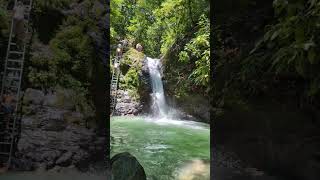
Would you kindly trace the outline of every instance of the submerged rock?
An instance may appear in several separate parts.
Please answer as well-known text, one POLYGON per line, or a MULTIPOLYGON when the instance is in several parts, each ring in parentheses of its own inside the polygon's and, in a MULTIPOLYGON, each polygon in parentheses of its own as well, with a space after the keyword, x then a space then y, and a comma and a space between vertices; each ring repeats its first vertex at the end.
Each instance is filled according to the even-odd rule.
POLYGON ((146 176, 145 172, 143 168, 136 158, 129 153, 128 152, 124 152, 116 155, 111 159, 111 168, 112 166, 111 172, 112 176, 111 177, 112 180, 146 180, 146 176))

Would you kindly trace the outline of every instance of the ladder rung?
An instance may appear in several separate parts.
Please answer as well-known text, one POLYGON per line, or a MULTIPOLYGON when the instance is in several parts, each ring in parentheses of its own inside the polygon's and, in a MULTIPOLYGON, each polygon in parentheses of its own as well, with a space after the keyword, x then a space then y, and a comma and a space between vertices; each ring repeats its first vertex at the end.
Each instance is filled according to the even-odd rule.
POLYGON ((5 78, 11 79, 15 79, 19 80, 21 78, 14 76, 8 76, 5 78))
POLYGON ((0 155, 5 155, 9 156, 10 154, 11 153, 0 152, 0 155))
POLYGON ((14 88, 19 88, 16 86, 9 86, 5 85, 5 87, 14 88))
POLYGON ((24 61, 20 60, 8 59, 8 61, 13 62, 17 62, 22 63, 24 61))
POLYGON ((9 53, 14 54, 23 54, 23 52, 19 51, 9 51, 9 53))
POLYGON ((20 68, 13 68, 7 67, 8 70, 19 71, 23 70, 20 68))
POLYGON ((11 145, 11 143, 7 142, 0 142, 0 145, 11 145))

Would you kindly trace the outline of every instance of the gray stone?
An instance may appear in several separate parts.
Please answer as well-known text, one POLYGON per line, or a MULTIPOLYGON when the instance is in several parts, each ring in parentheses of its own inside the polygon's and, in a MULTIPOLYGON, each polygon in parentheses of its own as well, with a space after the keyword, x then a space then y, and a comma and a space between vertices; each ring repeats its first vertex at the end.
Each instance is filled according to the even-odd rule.
POLYGON ((82 114, 79 112, 67 112, 63 114, 63 118, 66 122, 80 125, 81 124, 84 122, 84 118, 83 114, 82 114))
POLYGON ((30 104, 41 105, 43 103, 44 97, 44 93, 42 91, 34 89, 29 88, 25 91, 23 101, 24 104, 30 104))
POLYGON ((51 93, 46 95, 45 94, 43 105, 46 106, 55 107, 57 106, 58 98, 56 94, 55 93, 51 93))
POLYGON ((41 155, 41 159, 42 159, 49 162, 51 161, 51 162, 56 160, 61 154, 61 152, 57 150, 48 150, 50 151, 46 151, 41 155))

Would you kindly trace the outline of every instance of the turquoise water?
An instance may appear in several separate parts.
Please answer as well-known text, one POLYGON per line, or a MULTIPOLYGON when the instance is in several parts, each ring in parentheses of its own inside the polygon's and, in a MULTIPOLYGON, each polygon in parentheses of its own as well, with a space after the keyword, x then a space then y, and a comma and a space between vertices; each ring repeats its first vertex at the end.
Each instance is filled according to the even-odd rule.
MULTIPOLYGON (((137 158, 144 168, 149 180, 159 180, 186 179, 180 174, 185 174, 184 176, 193 176, 191 175, 187 175, 186 172, 196 174, 208 174, 209 168, 209 163, 205 163, 201 160, 210 160, 210 134, 209 125, 190 121, 168 120, 169 119, 154 120, 143 117, 111 117, 111 156, 121 152, 128 152, 132 154, 137 158)), ((209 179, 209 177, 203 178, 201 180, 209 179)))

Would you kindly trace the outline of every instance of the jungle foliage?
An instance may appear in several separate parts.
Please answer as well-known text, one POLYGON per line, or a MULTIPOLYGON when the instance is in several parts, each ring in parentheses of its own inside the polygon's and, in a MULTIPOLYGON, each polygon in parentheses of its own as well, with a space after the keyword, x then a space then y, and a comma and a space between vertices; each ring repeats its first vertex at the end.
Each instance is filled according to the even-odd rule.
MULTIPOLYGON (((88 114, 94 106, 90 100, 93 95, 90 89, 92 85, 97 58, 93 41, 88 32, 97 32, 99 28, 96 19, 103 12, 90 12, 96 9, 92 7, 95 5, 92 1, 87 0, 82 2, 87 16, 82 17, 75 13, 67 16, 62 16, 62 21, 49 38, 47 42, 43 42, 38 38, 42 32, 43 28, 36 28, 36 29, 33 41, 32 56, 30 58, 28 72, 28 78, 29 86, 45 90, 56 88, 59 89, 64 88, 72 90, 77 97, 73 99, 77 105, 78 110, 88 114), (38 44, 41 48, 36 48, 38 44)), ((71 0, 54 0, 52 1, 35 1, 35 8, 33 16, 35 20, 33 23, 35 27, 43 26, 42 21, 37 21, 41 16, 45 16, 52 11, 45 11, 55 9, 59 12, 70 9, 70 4, 76 2, 71 0)))
MULTIPOLYGON (((98 60, 93 37, 92 34, 101 34, 100 19, 107 13, 105 8, 100 2, 89 0, 80 1, 76 0, 34 0, 32 8, 30 25, 34 28, 31 34, 31 40, 28 44, 25 62, 24 80, 23 86, 33 88, 40 89, 46 92, 55 89, 57 92, 62 89, 69 89, 76 97, 72 98, 77 110, 83 112, 88 115, 93 112, 93 103, 91 100, 95 94, 92 83, 95 83, 94 78, 96 77, 98 60)), ((11 20, 10 10, 12 9, 14 4, 12 0, 0 0, 0 59, 6 58, 5 57, 9 35, 9 27, 11 20)))
POLYGON ((209 0, 203 0, 198 1, 192 0, 140 0, 136 1, 128 0, 116 0, 111 2, 111 42, 115 44, 119 39, 133 39, 133 45, 140 42, 144 48, 144 52, 147 56, 157 58, 163 57, 165 69, 165 78, 168 82, 168 84, 172 84, 172 90, 175 95, 180 93, 177 87, 183 87, 181 91, 191 92, 197 87, 198 93, 205 94, 208 87, 210 60, 209 56, 210 52, 209 39, 210 30, 209 13, 209 0), (186 72, 183 67, 190 67, 186 72))
POLYGON ((245 49, 251 45, 245 47, 237 45, 226 45, 226 38, 222 38, 223 31, 226 31, 221 27, 215 26, 214 37, 216 41, 217 67, 218 77, 214 84, 216 86, 215 97, 221 99, 220 104, 225 107, 228 99, 229 104, 244 104, 243 99, 255 99, 258 97, 264 97, 282 102, 292 101, 301 107, 308 105, 320 106, 317 102, 319 98, 320 82, 320 77, 318 72, 319 66, 319 37, 320 1, 316 0, 296 0, 292 1, 282 0, 274 0, 273 5, 274 17, 262 31, 262 35, 256 38, 257 40, 254 46, 248 51, 245 49), (229 95, 228 97, 221 94, 229 95))

